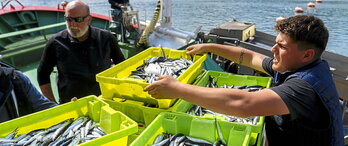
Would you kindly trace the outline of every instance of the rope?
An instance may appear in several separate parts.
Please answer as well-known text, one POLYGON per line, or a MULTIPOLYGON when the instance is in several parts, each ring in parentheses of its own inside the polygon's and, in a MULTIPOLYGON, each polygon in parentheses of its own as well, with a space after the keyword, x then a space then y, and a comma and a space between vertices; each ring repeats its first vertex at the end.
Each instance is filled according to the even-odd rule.
POLYGON ((150 33, 151 32, 153 31, 158 20, 160 14, 161 6, 161 0, 158 0, 156 8, 154 14, 154 16, 152 20, 148 26, 146 27, 141 36, 137 44, 136 45, 137 49, 138 48, 146 49, 148 46, 148 37, 150 33))

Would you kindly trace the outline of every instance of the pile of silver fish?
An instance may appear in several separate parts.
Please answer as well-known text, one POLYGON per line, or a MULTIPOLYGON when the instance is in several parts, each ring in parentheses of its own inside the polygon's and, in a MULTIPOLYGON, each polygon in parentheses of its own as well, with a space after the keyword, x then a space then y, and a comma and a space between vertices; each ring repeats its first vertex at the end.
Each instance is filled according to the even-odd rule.
MULTIPOLYGON (((228 121, 233 122, 249 124, 256 125, 259 119, 259 117, 240 118, 238 117, 226 115, 218 113, 212 111, 196 105, 193 105, 191 109, 187 111, 187 113, 192 115, 199 116, 203 116, 206 114, 217 115, 215 116, 223 117, 228 121)), ((216 82, 216 78, 212 78, 210 77, 209 81, 206 86, 206 87, 217 88, 231 88, 244 90, 249 92, 253 92, 258 91, 264 88, 264 87, 258 85, 250 86, 242 86, 226 85, 218 86, 216 82)))
POLYGON ((240 118, 239 117, 231 116, 214 112, 210 110, 204 108, 196 105, 193 105, 191 109, 187 111, 188 114, 197 116, 201 116, 201 117, 205 115, 205 114, 209 114, 221 117, 224 117, 226 121, 240 123, 242 123, 256 125, 259 120, 259 117, 240 118))
POLYGON ((220 140, 216 141, 217 142, 212 143, 208 141, 200 139, 190 137, 180 133, 175 135, 170 134, 166 133, 162 133, 164 134, 159 135, 155 138, 154 142, 155 143, 150 146, 223 146, 227 145, 225 144, 220 140))
POLYGON ((237 89, 243 90, 249 92, 255 92, 263 89, 264 87, 259 85, 247 86, 246 85, 244 86, 228 85, 225 84, 221 86, 217 85, 217 79, 215 78, 209 77, 209 81, 206 86, 206 87, 215 88, 222 88, 237 89))
POLYGON ((164 57, 152 57, 146 60, 145 60, 143 65, 138 67, 136 70, 131 73, 130 77, 133 78, 142 79, 147 81, 145 82, 151 83, 155 81, 158 77, 165 75, 169 75, 175 78, 179 77, 189 66, 193 64, 193 62, 184 58, 177 59, 173 59, 164 57))
POLYGON ((14 145, 18 146, 25 145, 30 145, 59 146, 76 145, 107 135, 96 125, 98 124, 87 117, 83 116, 74 121, 73 118, 64 121, 56 125, 54 125, 46 129, 40 129, 34 130, 26 134, 16 136, 18 129, 16 129, 4 138, 0 138, 0 145, 5 146, 9 146, 14 145))

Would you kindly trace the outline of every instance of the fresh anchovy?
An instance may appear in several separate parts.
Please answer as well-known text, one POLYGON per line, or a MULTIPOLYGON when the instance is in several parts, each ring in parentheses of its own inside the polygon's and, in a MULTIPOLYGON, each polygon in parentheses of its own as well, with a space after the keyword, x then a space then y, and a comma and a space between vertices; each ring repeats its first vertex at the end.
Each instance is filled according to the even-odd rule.
POLYGON ((92 125, 93 120, 92 122, 92 120, 89 120, 86 125, 85 128, 84 134, 86 134, 82 137, 86 137, 92 125))
POLYGON ((101 135, 107 135, 99 128, 101 127, 96 127, 92 130, 95 131, 101 135))
POLYGON ((5 137, 7 139, 13 139, 17 133, 18 132, 18 128, 16 128, 16 129, 5 137))
MULTIPOLYGON (((34 141, 36 139, 42 134, 46 132, 44 131, 43 131, 38 134, 33 136, 29 139, 26 141, 24 141, 23 145, 28 145, 34 141)), ((21 145, 21 143, 17 143, 20 145, 21 145)))
POLYGON ((211 145, 213 144, 205 140, 194 138, 187 136, 187 138, 189 141, 187 142, 190 142, 194 144, 205 145, 211 145))
POLYGON ((48 145, 51 146, 57 146, 64 145, 62 144, 68 141, 70 141, 75 137, 68 137, 70 138, 66 138, 64 139, 58 140, 48 145))
POLYGON ((78 145, 81 139, 80 135, 77 135, 68 146, 74 146, 78 145))
POLYGON ((214 118, 217 129, 218 136, 220 140, 218 140, 222 142, 222 144, 226 145, 226 143, 224 139, 223 134, 222 134, 220 126, 217 120, 216 121, 216 117, 215 120, 214 118))
POLYGON ((170 137, 170 141, 174 141, 176 138, 184 136, 183 134, 179 133, 175 135, 170 137))
POLYGON ((18 135, 18 137, 12 139, 18 141, 19 141, 26 137, 28 135, 25 134, 21 134, 23 135, 18 135))
POLYGON ((74 127, 73 127, 72 131, 75 132, 83 126, 88 119, 83 119, 81 122, 74 127))
POLYGON ((60 126, 63 126, 59 128, 52 134, 51 139, 53 141, 62 133, 63 133, 65 129, 67 129, 69 125, 73 122, 73 119, 69 119, 69 120, 60 126))
POLYGON ((151 83, 155 81, 158 77, 165 75, 169 75, 175 78, 179 77, 189 66, 193 64, 193 62, 189 60, 182 58, 178 59, 174 59, 162 57, 152 57, 146 60, 145 60, 143 65, 138 67, 137 68, 136 70, 131 73, 130 77, 133 78, 142 79, 149 83, 151 83))
POLYGON ((153 144, 152 146, 158 146, 169 145, 167 144, 171 141, 169 139, 171 138, 167 138, 158 143, 153 144))
MULTIPOLYGON (((188 136, 182 135, 184 134, 179 133, 175 135, 170 134, 166 133, 162 133, 161 135, 157 136, 155 141, 153 142, 155 143, 150 146, 168 146, 166 145, 173 146, 186 146, 184 145, 193 146, 211 146, 214 144, 205 140, 194 138, 188 136), (161 139, 162 139, 162 141, 158 141, 161 139)), ((226 144, 220 144, 224 146, 226 144)))
POLYGON ((19 135, 18 134, 16 138, 17 129, 12 132, 4 138, 0 138, 0 145, 30 145, 56 146, 73 145, 77 145, 84 142, 106 135, 97 125, 98 124, 94 122, 87 117, 80 117, 74 121, 73 119, 68 119, 58 124, 52 126, 46 129, 40 129, 34 130, 26 134, 19 135))
POLYGON ((187 137, 183 135, 180 136, 179 135, 176 139, 175 137, 174 144, 174 145, 178 145, 184 142, 187 137))
POLYGON ((71 137, 73 138, 69 139, 60 145, 63 146, 68 146, 71 142, 72 144, 72 140, 73 141, 75 137, 71 137))
POLYGON ((0 138, 0 145, 8 143, 13 143, 18 141, 10 139, 4 138, 0 138))
POLYGON ((159 135, 155 138, 154 142, 155 144, 158 143, 164 139, 164 135, 162 134, 160 135, 159 135))
POLYGON ((30 138, 36 135, 45 130, 46 129, 38 129, 34 130, 28 133, 29 134, 24 134, 19 136, 16 138, 13 139, 19 141, 15 144, 17 145, 24 145, 24 143, 26 143, 29 139, 30 141, 30 138))

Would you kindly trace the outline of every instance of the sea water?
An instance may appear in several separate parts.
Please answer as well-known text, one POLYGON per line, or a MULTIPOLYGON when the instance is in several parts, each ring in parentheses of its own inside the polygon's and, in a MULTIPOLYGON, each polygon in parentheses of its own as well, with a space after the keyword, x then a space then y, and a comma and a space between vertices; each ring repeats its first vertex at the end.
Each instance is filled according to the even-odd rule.
MULTIPOLYGON (((288 17, 298 15, 292 10, 298 6, 305 10, 301 15, 313 15, 322 19, 326 25, 330 33, 330 37, 328 43, 327 50, 341 55, 348 56, 348 50, 345 48, 348 46, 348 42, 346 38, 348 38, 348 0, 325 0, 321 3, 316 3, 316 7, 311 9, 307 8, 307 3, 311 1, 305 0, 225 0, 172 0, 173 27, 191 32, 199 26, 203 26, 202 31, 206 32, 220 24, 235 19, 239 21, 256 23, 256 29, 270 34, 277 35, 273 28, 275 24, 275 19, 280 16, 288 17)), ((156 6, 157 0, 129 0, 135 10, 139 10, 140 18, 142 20, 151 20, 156 6)), ((107 0, 82 0, 91 6, 91 12, 106 15, 110 15, 110 6, 107 0)), ((56 6, 62 0, 22 0, 21 2, 25 5, 37 5, 56 6)))

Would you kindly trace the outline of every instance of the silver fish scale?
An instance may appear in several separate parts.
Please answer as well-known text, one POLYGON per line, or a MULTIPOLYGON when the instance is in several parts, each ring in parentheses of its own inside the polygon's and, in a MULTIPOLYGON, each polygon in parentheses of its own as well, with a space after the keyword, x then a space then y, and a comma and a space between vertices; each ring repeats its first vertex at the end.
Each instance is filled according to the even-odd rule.
POLYGON ((160 57, 152 57, 146 60, 145 60, 143 65, 138 67, 137 70, 133 71, 132 72, 130 76, 130 77, 140 79, 142 79, 149 83, 153 83, 156 79, 157 78, 164 75, 169 75, 175 78, 179 77, 189 66, 193 64, 193 62, 184 58, 177 59, 173 59, 160 57))
POLYGON ((42 129, 34 130, 26 134, 18 135, 16 137, 12 136, 17 133, 17 129, 13 132, 6 136, 8 138, 0 138, 0 145, 48 145, 52 146, 67 145, 75 145, 86 142, 93 139, 106 135, 97 125, 98 124, 87 117, 82 116, 74 121, 71 119, 66 120, 58 124, 52 126, 46 129, 42 129))

